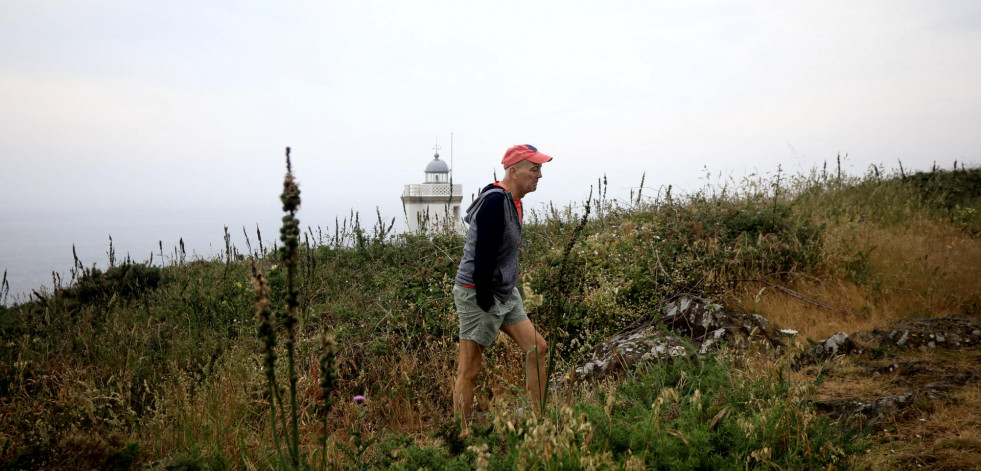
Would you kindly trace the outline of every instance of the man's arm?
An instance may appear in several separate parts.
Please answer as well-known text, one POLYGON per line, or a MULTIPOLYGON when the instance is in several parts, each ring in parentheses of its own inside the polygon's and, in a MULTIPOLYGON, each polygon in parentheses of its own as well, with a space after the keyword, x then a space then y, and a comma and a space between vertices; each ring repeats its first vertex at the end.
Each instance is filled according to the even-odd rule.
POLYGON ((475 216, 475 220, 477 227, 477 236, 475 245, 474 268, 473 280, 476 291, 477 304, 486 312, 494 305, 494 299, 492 278, 497 266, 498 253, 503 237, 505 221, 505 215, 504 210, 506 198, 503 193, 495 192, 486 196, 484 201, 475 216))

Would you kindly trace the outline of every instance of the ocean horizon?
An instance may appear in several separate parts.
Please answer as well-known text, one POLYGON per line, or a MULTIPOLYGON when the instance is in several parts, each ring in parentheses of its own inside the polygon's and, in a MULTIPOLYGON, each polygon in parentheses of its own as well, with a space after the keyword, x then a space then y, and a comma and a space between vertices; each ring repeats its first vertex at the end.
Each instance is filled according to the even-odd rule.
MULTIPOLYGON (((253 250, 259 250, 257 230, 261 233, 263 245, 268 249, 278 242, 282 213, 267 209, 180 209, 149 210, 141 208, 120 210, 92 209, 0 210, 0 278, 5 271, 10 294, 0 302, 9 305, 30 301, 32 291, 49 295, 54 289, 54 274, 60 275, 61 286, 67 286, 71 281, 71 271, 74 265, 73 247, 82 266, 104 270, 109 266, 110 236, 116 263, 121 263, 128 258, 137 263, 149 263, 158 266, 174 264, 182 240, 187 261, 212 259, 225 253, 225 229, 227 225, 231 244, 241 253, 247 253, 246 233, 253 250)), ((328 224, 332 235, 335 220, 332 211, 329 220, 315 218, 301 211, 298 215, 303 230, 323 228, 326 237, 328 224)), ((362 217, 362 225, 370 226, 372 220, 362 217)), ((396 224, 396 231, 401 231, 401 224, 396 224)), ((347 213, 339 210, 342 219, 347 213)))

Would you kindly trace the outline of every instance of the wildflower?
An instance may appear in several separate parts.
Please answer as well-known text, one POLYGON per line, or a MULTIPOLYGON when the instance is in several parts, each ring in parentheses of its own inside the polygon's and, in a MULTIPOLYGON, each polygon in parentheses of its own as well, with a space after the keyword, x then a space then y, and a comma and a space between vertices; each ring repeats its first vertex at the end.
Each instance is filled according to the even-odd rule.
POLYGON ((366 399, 365 398, 363 395, 357 395, 353 397, 353 401, 358 404, 360 404, 364 403, 366 399))

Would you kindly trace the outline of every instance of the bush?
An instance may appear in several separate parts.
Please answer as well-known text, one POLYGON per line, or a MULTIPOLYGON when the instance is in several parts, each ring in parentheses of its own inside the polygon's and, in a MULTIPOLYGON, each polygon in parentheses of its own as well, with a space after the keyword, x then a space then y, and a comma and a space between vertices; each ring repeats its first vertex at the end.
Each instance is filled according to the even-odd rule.
POLYGON ((87 269, 74 285, 65 288, 55 297, 61 299, 70 307, 85 305, 103 304, 114 296, 118 299, 131 299, 157 287, 161 279, 161 271, 159 267, 127 262, 110 268, 104 273, 97 268, 87 269))

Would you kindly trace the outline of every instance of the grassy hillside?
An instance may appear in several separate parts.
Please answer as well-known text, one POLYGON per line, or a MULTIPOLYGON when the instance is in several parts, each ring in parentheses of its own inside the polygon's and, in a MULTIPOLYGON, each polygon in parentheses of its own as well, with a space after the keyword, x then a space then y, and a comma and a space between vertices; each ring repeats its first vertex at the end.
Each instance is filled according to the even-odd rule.
MULTIPOLYGON (((392 236, 386 220, 367 225, 356 214, 331 228, 307 220, 286 231, 283 240, 233 248, 214 260, 171 260, 162 268, 126 262, 101 271, 77 266, 76 282, 47 297, 0 310, 0 460, 9 469, 115 468, 219 469, 316 468, 525 468, 588 467, 635 469, 893 467, 896 463, 878 459, 876 431, 855 429, 817 413, 810 404, 832 363, 815 378, 785 374, 797 348, 780 351, 752 347, 656 364, 611 381, 563 389, 537 417, 521 393, 522 354, 504 338, 487 351, 472 434, 460 438, 449 393, 455 373, 457 324, 450 290, 464 239, 455 235, 392 236), (262 306, 268 292, 270 330, 257 336, 257 298, 262 306), (266 376, 272 371, 279 385, 271 390, 266 376), (276 362, 264 349, 275 340, 276 362), (336 343, 336 362, 323 354, 336 343), (296 253, 282 250, 291 239, 296 240, 296 253), (259 295, 252 280, 261 273, 259 295)), ((981 313, 981 170, 958 168, 910 175, 871 169, 866 176, 848 177, 835 170, 715 183, 692 195, 673 195, 671 188, 641 189, 627 201, 607 199, 604 180, 580 206, 536 212, 526 217, 522 287, 532 319, 556 351, 556 376, 565 374, 606 337, 649 316, 669 298, 683 292, 715 299, 733 310, 760 314, 783 327, 797 329, 800 346, 841 331, 872 330, 896 319, 981 313)), ((973 393, 950 404, 978 417, 981 407, 976 381, 973 393)), ((960 452, 981 457, 981 437, 968 436, 960 452)), ((297 203, 300 195, 286 192, 287 206, 297 203)))

